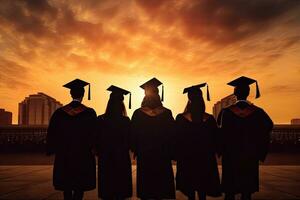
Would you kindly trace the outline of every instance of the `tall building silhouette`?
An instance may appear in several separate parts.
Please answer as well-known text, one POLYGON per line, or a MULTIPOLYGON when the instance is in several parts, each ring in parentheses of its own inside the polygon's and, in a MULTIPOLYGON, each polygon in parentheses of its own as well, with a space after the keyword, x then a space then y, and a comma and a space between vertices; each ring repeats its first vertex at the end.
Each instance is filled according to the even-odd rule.
POLYGON ((21 125, 48 125, 50 120, 51 116, 56 109, 62 106, 62 104, 53 98, 41 92, 36 94, 30 95, 23 100, 23 101, 19 103, 18 124, 21 125))
POLYGON ((5 110, 5 109, 0 108, 0 125, 11 125, 12 123, 12 112, 6 111, 5 110))
POLYGON ((294 118, 296 119, 292 119, 291 122, 292 125, 300 125, 300 118, 294 118))
POLYGON ((214 116, 216 120, 219 114, 222 109, 227 107, 236 103, 237 99, 235 95, 233 94, 230 95, 225 97, 221 99, 221 100, 214 104, 213 109, 213 116, 214 116))

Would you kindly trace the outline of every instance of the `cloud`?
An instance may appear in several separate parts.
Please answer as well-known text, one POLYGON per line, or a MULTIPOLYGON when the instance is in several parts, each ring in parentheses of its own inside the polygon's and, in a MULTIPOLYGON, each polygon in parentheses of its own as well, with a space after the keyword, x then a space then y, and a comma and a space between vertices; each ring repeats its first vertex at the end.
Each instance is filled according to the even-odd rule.
POLYGON ((230 44, 247 38, 265 30, 272 24, 276 23, 278 17, 300 5, 300 1, 288 0, 277 1, 271 0, 230 0, 226 1, 210 0, 178 1, 182 3, 178 3, 170 4, 170 1, 158 1, 144 0, 135 2, 150 16, 150 20, 153 20, 152 17, 158 21, 162 21, 166 28, 175 21, 179 23, 186 36, 211 42, 215 44, 222 45, 230 44), (168 21, 168 25, 164 23, 168 21))
MULTIPOLYGON (((295 90, 293 85, 299 85, 299 68, 300 28, 300 0, 181 0, 171 1, 149 0, 0 0, 0 92, 12 94, 17 87, 22 94, 28 89, 45 88, 54 93, 58 90, 53 86, 79 75, 84 79, 92 80, 102 76, 105 83, 116 80, 111 77, 117 77, 119 83, 130 85, 130 79, 158 76, 168 79, 176 80, 176 84, 184 86, 189 82, 206 81, 221 84, 237 76, 245 75, 262 80, 262 87, 274 98, 279 91, 289 91, 296 94, 299 89, 295 90), (288 77, 289 83, 268 89, 272 83, 281 83, 283 76, 288 77)), ((223 88, 216 88, 216 92, 222 93, 223 88)), ((136 84, 134 79, 131 84, 136 84)))
POLYGON ((13 61, 1 58, 0 59, 0 86, 6 88, 15 89, 21 87, 27 87, 29 86, 27 82, 27 77, 26 77, 28 72, 27 68, 13 61))
POLYGON ((49 27, 50 23, 57 15, 57 9, 49 5, 47 1, 43 0, 37 1, 39 0, 33 0, 21 1, 15 0, 17 1, 1 1, 0 17, 0 21, 6 26, 8 26, 14 29, 18 32, 24 34, 31 34, 37 37, 54 37, 53 33, 49 27))
POLYGON ((265 93, 268 94, 268 93, 270 94, 275 93, 279 94, 277 93, 293 94, 293 95, 299 91, 300 87, 295 85, 279 84, 277 85, 275 85, 270 87, 266 89, 265 93))
MULTIPOLYGON (((77 70, 84 65, 86 69, 95 69, 106 72, 121 73, 134 73, 141 70, 146 66, 152 66, 160 72, 167 74, 181 72, 184 67, 185 73, 192 73, 204 71, 208 73, 217 73, 223 70, 229 73, 249 69, 244 67, 250 65, 268 65, 285 54, 285 50, 295 46, 299 41, 299 35, 287 34, 278 40, 274 37, 269 37, 270 42, 262 42, 259 35, 271 30, 281 24, 280 18, 298 6, 299 1, 287 0, 278 1, 270 0, 255 0, 251 1, 239 0, 220 1, 216 0, 194 0, 164 1, 154 0, 126 1, 68 0, 64 1, 52 0, 18 0, 14 1, 2 0, 0 11, 0 35, 4 38, 2 46, 7 52, 3 57, 7 54, 13 55, 13 57, 48 70, 53 66, 62 69, 68 69, 72 67, 77 70), (16 38, 16 42, 11 42, 12 38, 16 38), (48 63, 42 64, 45 59, 48 63)), ((289 16, 289 25, 293 20, 294 16, 289 16)))

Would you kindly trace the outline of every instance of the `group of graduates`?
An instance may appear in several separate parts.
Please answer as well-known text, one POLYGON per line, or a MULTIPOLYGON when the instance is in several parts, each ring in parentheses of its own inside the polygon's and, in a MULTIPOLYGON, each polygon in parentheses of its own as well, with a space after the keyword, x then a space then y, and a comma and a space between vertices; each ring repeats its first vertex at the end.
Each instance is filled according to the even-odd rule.
MULTIPOLYGON (((249 84, 256 83, 257 97, 260 96, 257 83, 255 80, 243 76, 227 84, 234 86, 234 93, 237 98, 237 103, 222 110, 217 121, 209 114, 205 112, 205 102, 200 88, 207 86, 207 99, 209 100, 208 84, 204 83, 184 89, 183 93, 187 93, 188 100, 185 110, 174 119, 171 111, 163 106, 158 87, 162 84, 158 79, 154 78, 140 86, 145 90, 145 96, 139 109, 135 110, 131 120, 127 116, 123 97, 131 92, 115 86, 107 88, 111 92, 105 113, 97 117, 95 111, 81 103, 85 92, 84 86, 89 85, 87 82, 77 79, 65 85, 70 91, 73 101, 55 111, 50 121, 46 141, 48 155, 55 154, 53 173, 53 184, 55 189, 63 191, 64 199, 78 200, 83 198, 84 191, 96 189, 96 169, 95 154, 98 158, 98 195, 100 199, 119 200, 132 197, 132 174, 130 150, 137 164, 136 181, 137 197, 143 199, 176 199, 175 191, 179 190, 190 199, 195 199, 196 192, 201 200, 206 199, 206 196, 218 197, 225 193, 225 200, 235 200, 235 195, 240 193, 243 200, 251 199, 251 194, 259 190, 259 161, 264 161, 266 157, 273 123, 267 114, 260 108, 247 101, 250 89, 249 84), (222 180, 220 181, 216 156, 222 157, 222 180), (176 181, 174 179, 172 160, 177 162, 176 181)), ((90 87, 88 94, 90 99, 90 87)))

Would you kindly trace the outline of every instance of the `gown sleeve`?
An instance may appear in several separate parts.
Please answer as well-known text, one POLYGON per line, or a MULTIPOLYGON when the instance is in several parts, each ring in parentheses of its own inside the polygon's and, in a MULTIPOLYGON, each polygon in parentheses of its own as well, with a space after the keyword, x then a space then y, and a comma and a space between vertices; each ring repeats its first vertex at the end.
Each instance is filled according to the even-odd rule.
POLYGON ((182 150, 181 145, 182 137, 183 133, 182 126, 182 115, 180 114, 179 113, 176 117, 175 121, 174 140, 174 157, 175 161, 176 159, 177 161, 180 156, 180 153, 182 153, 181 150, 182 150))
POLYGON ((210 124, 212 136, 212 145, 214 153, 216 153, 219 157, 221 154, 221 147, 220 149, 221 144, 220 131, 217 124, 216 120, 212 117, 210 117, 210 124))
POLYGON ((50 155, 55 154, 55 143, 57 139, 57 132, 58 118, 59 116, 58 111, 55 111, 52 116, 50 120, 49 125, 47 130, 46 141, 46 155, 50 155))
POLYGON ((172 160, 176 160, 176 124, 171 111, 170 109, 168 112, 169 113, 168 122, 168 138, 167 138, 170 157, 172 160))
POLYGON ((264 110, 260 109, 260 115, 259 120, 262 124, 260 128, 261 128, 260 135, 261 133, 261 143, 260 145, 261 147, 259 155, 259 160, 263 162, 265 161, 269 149, 269 145, 271 138, 271 132, 273 128, 273 123, 271 119, 264 110))
POLYGON ((139 120, 137 114, 138 116, 137 111, 135 111, 132 116, 130 128, 130 133, 129 137, 130 145, 130 149, 133 153, 134 155, 134 159, 137 154, 137 148, 138 132, 137 134, 138 130, 138 126, 139 120))
POLYGON ((222 125, 222 121, 224 113, 224 109, 222 109, 217 117, 217 123, 218 127, 221 127, 222 125))
POLYGON ((89 118, 90 126, 90 131, 89 129, 90 135, 90 140, 89 142, 93 151, 93 153, 96 153, 97 144, 98 140, 96 139, 98 134, 97 125, 98 125, 96 111, 95 113, 94 109, 90 109, 90 116, 89 114, 90 120, 89 118))
POLYGON ((130 120, 127 116, 125 119, 125 131, 124 129, 125 133, 126 146, 128 149, 132 149, 130 147, 130 141, 131 143, 130 138, 130 120))
POLYGON ((217 118, 216 125, 217 125, 216 134, 215 132, 216 138, 216 149, 218 157, 222 156, 222 154, 224 150, 224 144, 225 134, 224 121, 226 117, 226 113, 224 109, 222 109, 217 118))

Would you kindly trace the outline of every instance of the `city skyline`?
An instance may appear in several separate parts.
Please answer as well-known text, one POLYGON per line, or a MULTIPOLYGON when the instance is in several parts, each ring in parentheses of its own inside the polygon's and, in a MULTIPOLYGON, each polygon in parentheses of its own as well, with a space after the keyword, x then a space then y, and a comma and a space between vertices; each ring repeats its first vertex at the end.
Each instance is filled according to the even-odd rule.
POLYGON ((2 108, 0 108, 0 125, 11 125, 12 123, 12 113, 2 108))
POLYGON ((21 125, 48 125, 51 117, 55 110, 62 106, 60 102, 46 94, 40 92, 36 94, 31 94, 22 101, 19 103, 18 110, 18 124, 21 125))
POLYGON ((164 105, 173 111, 173 116, 183 111, 187 101, 187 96, 182 94, 183 88, 203 82, 208 82, 212 101, 206 103, 207 112, 212 113, 213 104, 234 91, 226 83, 240 76, 247 76, 258 80, 262 96, 258 99, 254 99, 255 87, 251 86, 250 101, 264 109, 277 124, 285 123, 289 124, 292 118, 299 118, 300 112, 300 59, 300 2, 287 0, 279 1, 258 0, 248 1, 183 0, 173 1, 138 1, 132 0, 118 1, 72 0, 68 1, 50 0, 39 1, 3 1, 0 10, 0 107, 13 112, 13 123, 17 122, 18 104, 26 95, 42 91, 66 104, 71 101, 69 91, 61 86, 77 77, 91 83, 92 101, 84 99, 83 103, 94 108, 99 115, 104 112, 109 95, 106 89, 113 84, 132 91, 132 110, 128 110, 129 116, 139 107, 143 97, 143 90, 138 86, 155 76, 165 84, 165 100, 164 105))
MULTIPOLYGON (((54 107, 48 112, 51 113, 48 117, 46 121, 50 120, 50 117, 57 108, 64 105, 65 104, 61 104, 60 101, 59 101, 54 98, 49 96, 49 95, 42 93, 44 92, 39 92, 36 94, 32 94, 25 98, 22 102, 18 103, 18 114, 15 118, 17 119, 12 120, 13 123, 11 124, 17 125, 15 124, 22 125, 36 125, 34 124, 30 124, 22 123, 22 120, 20 119, 21 115, 20 112, 21 112, 20 108, 21 104, 27 101, 28 101, 29 98, 41 95, 42 99, 43 97, 47 97, 48 98, 56 104, 59 105, 54 107)), ((211 113, 215 118, 216 119, 221 110, 222 109, 229 106, 233 104, 237 101, 235 96, 234 94, 230 94, 226 96, 214 102, 213 103, 212 101, 213 105, 211 113)), ((299 124, 300 120, 299 118, 293 118, 287 123, 277 123, 280 124, 299 124)), ((6 112, 11 113, 10 111, 3 109, 0 108, 0 112, 2 110, 6 112)), ((132 110, 130 113, 131 116, 132 112, 132 110)), ((35 124, 38 125, 43 125, 41 124, 35 124)), ((98 113, 99 115, 103 113, 98 113)), ((43 111, 38 111, 41 112, 45 112, 43 111)), ((11 116, 10 116, 11 118, 13 117, 11 116)))

